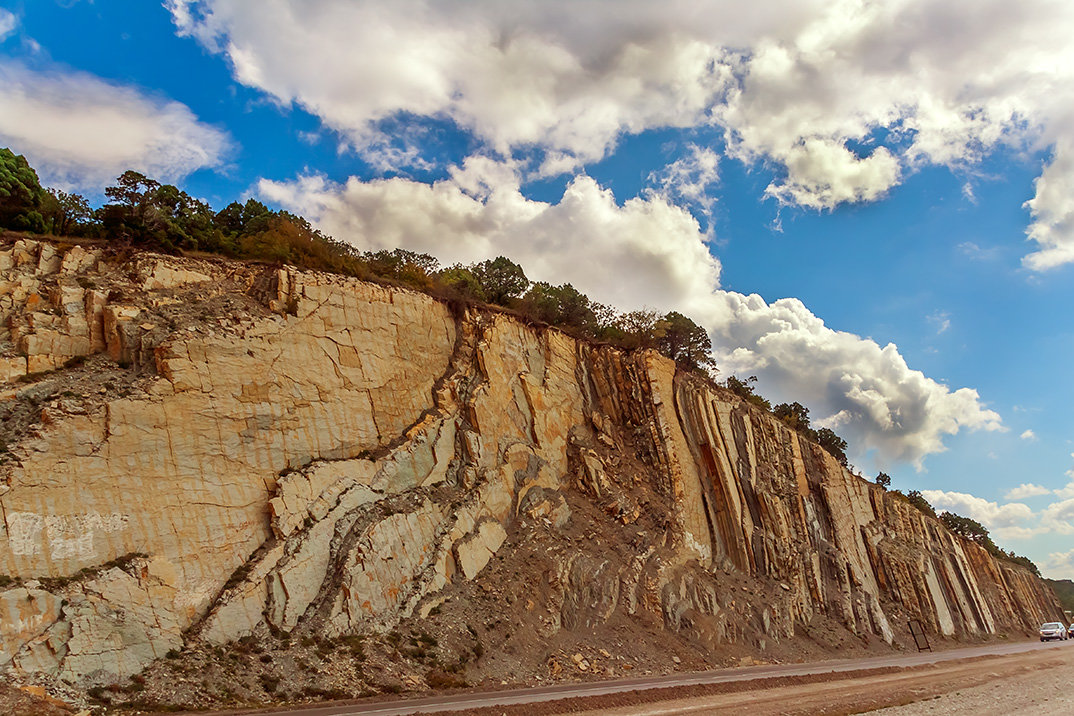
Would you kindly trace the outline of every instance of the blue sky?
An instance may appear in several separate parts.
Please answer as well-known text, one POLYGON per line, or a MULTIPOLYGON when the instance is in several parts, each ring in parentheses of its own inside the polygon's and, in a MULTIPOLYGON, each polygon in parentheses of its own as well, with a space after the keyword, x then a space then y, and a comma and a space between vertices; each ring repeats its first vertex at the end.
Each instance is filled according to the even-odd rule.
POLYGON ((981 1, 970 15, 951 2, 765 2, 745 10, 735 2, 681 2, 502 2, 170 0, 162 3, 131 0, 0 1, 0 142, 27 156, 47 184, 79 191, 99 202, 109 180, 130 167, 174 183, 217 206, 247 195, 304 214, 332 235, 365 248, 404 247, 432 253, 448 264, 506 254, 523 263, 532 278, 573 285, 622 309, 683 310, 708 328, 723 372, 760 376, 759 391, 776 401, 798 399, 851 443, 851 462, 869 477, 883 468, 899 489, 924 489, 935 505, 980 519, 1002 545, 1033 558, 1049 576, 1074 578, 1074 390, 1068 368, 1074 344, 1074 122, 1074 11, 1066 3, 981 1))

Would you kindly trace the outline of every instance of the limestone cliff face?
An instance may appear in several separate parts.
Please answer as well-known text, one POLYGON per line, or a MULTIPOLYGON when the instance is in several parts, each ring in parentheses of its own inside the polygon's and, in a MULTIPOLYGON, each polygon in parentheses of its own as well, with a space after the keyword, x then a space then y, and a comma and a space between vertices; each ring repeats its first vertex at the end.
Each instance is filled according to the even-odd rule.
POLYGON ((948 533, 940 523, 844 470, 826 453, 766 415, 651 353, 626 354, 523 325, 504 315, 469 310, 458 314, 424 294, 325 275, 217 261, 199 261, 142 254, 121 258, 96 249, 22 241, 0 245, 0 395, 6 450, 0 457, 0 572, 14 579, 0 594, 0 665, 78 680, 130 674, 188 641, 223 643, 266 629, 334 635, 389 628, 403 617, 423 617, 538 529, 574 530, 593 513, 631 533, 614 548, 564 556, 544 588, 542 634, 587 628, 618 616, 655 615, 665 627, 709 647, 793 638, 819 615, 891 643, 904 639, 906 618, 919 618, 935 634, 959 637, 1026 631, 1063 612, 1041 580, 948 533), (747 578, 765 596, 751 602, 728 595, 727 575, 747 578))

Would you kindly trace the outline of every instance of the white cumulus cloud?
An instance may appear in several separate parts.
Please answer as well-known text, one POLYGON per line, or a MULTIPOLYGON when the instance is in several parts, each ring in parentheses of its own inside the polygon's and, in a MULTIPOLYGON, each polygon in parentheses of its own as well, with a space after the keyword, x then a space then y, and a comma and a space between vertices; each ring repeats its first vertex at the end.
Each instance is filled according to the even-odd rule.
POLYGON ((228 56, 237 80, 265 91, 281 103, 299 103, 361 147, 377 134, 376 123, 402 113, 425 117, 447 117, 503 152, 530 145, 548 149, 554 166, 568 167, 603 156, 623 132, 637 132, 653 126, 692 126, 704 121, 706 110, 727 87, 731 77, 720 47, 686 35, 677 38, 663 31, 658 19, 663 9, 634 2, 614 10, 617 19, 609 22, 608 9, 592 3, 421 2, 413 0, 355 3, 320 0, 257 2, 246 0, 168 0, 178 29, 228 56))
POLYGON ((720 263, 707 251, 704 234, 692 214, 658 197, 633 198, 620 205, 610 192, 585 175, 574 178, 557 204, 535 201, 522 196, 515 168, 480 158, 472 158, 449 179, 431 185, 400 178, 364 182, 353 178, 340 186, 317 176, 302 177, 293 182, 262 181, 257 188, 262 197, 308 216, 331 235, 367 249, 402 247, 435 255, 444 263, 469 263, 504 254, 522 265, 531 279, 559 284, 567 281, 597 300, 620 306, 656 306, 664 310, 682 306, 691 296, 708 294, 719 281, 720 263))
POLYGON ((1016 502, 1000 504, 966 493, 937 490, 923 490, 922 494, 935 508, 972 518, 1000 537, 1027 537, 1037 533, 1026 523, 1034 517, 1033 511, 1025 504, 1016 502))
POLYGON ((1032 429, 1027 429, 1021 433, 1019 437, 1023 440, 1034 442, 1038 440, 1037 436, 1032 429))
MULTIPOLYGON (((329 0, 166 0, 178 30, 228 58, 235 78, 285 104, 295 103, 314 113, 361 152, 386 145, 384 122, 403 117, 453 122, 503 157, 536 150, 543 154, 543 173, 565 172, 606 155, 622 136, 656 128, 715 127, 723 132, 730 154, 749 162, 763 161, 778 171, 766 193, 782 202, 817 209, 877 199, 923 165, 942 165, 956 170, 971 166, 1000 146, 1050 153, 1027 207, 1030 211, 1028 268, 1042 270, 1074 261, 1074 104, 1074 4, 1057 0, 982 0, 969 5, 940 0, 894 0, 887 2, 788 0, 743 5, 716 0, 653 2, 646 0, 521 2, 517 0, 373 0, 357 3, 329 0)), ((395 147, 398 158, 421 161, 414 147, 395 147)))
POLYGON ((699 303, 698 312, 708 303, 707 319, 721 369, 728 373, 759 375, 765 389, 774 389, 780 399, 794 399, 812 408, 819 424, 833 429, 854 444, 877 448, 883 461, 908 461, 920 466, 923 456, 944 450, 942 439, 963 429, 1003 430, 1000 415, 984 407, 976 390, 963 388, 954 391, 909 367, 893 343, 882 347, 873 340, 829 328, 797 299, 789 298, 767 304, 759 297, 722 291, 699 303))
POLYGON ((1054 579, 1067 579, 1074 580, 1074 549, 1064 552, 1056 552, 1050 553, 1048 559, 1041 565, 1043 574, 1047 577, 1054 579))
POLYGON ((1011 500, 1018 500, 1027 498, 1053 494, 1051 489, 1031 483, 1024 483, 1010 490, 1004 495, 1004 499, 1011 500))
POLYGON ((618 203, 612 193, 585 175, 574 177, 557 203, 533 201, 521 194, 519 168, 513 163, 473 157, 444 180, 427 184, 402 178, 334 183, 314 174, 286 182, 262 180, 257 189, 262 197, 308 217, 327 233, 365 249, 401 247, 433 254, 445 262, 472 262, 502 254, 522 263, 531 279, 572 284, 595 300, 626 310, 647 307, 685 312, 709 330, 722 373, 758 374, 764 387, 809 406, 819 423, 829 425, 851 442, 852 452, 876 448, 883 460, 919 463, 926 455, 943 450, 943 438, 965 429, 1002 430, 1000 415, 986 408, 972 388, 953 390, 909 368, 896 347, 829 328, 797 299, 785 299, 769 304, 759 297, 719 289, 720 265, 705 245, 710 238, 689 213, 657 193, 618 203))
POLYGON ((199 121, 185 104, 147 95, 134 88, 112 83, 82 72, 36 71, 14 62, 0 62, 0 143, 27 157, 46 184, 95 191, 127 169, 134 169, 171 182, 198 169, 219 165, 231 144, 226 133, 199 121))
POLYGON ((1035 181, 1035 196, 1024 204, 1030 211, 1034 220, 1027 233, 1040 246, 1037 251, 1025 257, 1024 264, 1031 269, 1044 270, 1074 261, 1074 153, 1069 140, 1058 142, 1055 148, 1054 158, 1035 181))
POLYGON ((1066 535, 1074 534, 1074 497, 1051 504, 1041 512, 1041 525, 1048 531, 1066 535))
MULTIPOLYGON (((938 490, 923 490, 922 494, 934 507, 973 518, 990 530, 998 540, 1009 539, 1022 539, 1043 535, 1074 535, 1074 496, 1050 504, 1038 512, 1019 502, 996 503, 967 493, 938 490)), ((1032 484, 1023 484, 1007 493, 1005 499, 1018 499, 1047 494, 1051 491, 1032 484)), ((1054 491, 1061 496, 1063 491, 1054 491)))

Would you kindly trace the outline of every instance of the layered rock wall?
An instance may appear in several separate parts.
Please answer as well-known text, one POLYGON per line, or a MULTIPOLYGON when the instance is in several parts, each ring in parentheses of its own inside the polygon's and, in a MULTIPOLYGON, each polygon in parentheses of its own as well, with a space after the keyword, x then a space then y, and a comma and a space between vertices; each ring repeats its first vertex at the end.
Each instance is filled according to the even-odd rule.
POLYGON ((576 519, 569 505, 584 499, 622 526, 643 518, 656 528, 638 531, 629 554, 601 560, 578 556, 566 560, 548 602, 550 631, 586 628, 619 614, 656 613, 664 625, 711 647, 749 641, 752 631, 783 640, 821 614, 856 632, 895 641, 907 618, 921 619, 935 634, 956 637, 1023 631, 1062 613, 1052 593, 1035 577, 948 533, 937 521, 849 473, 823 451, 766 414, 687 374, 656 353, 629 354, 581 343, 555 330, 536 330, 501 314, 470 310, 459 314, 426 295, 317 273, 141 254, 121 258, 101 249, 22 241, 0 245, 0 396, 8 439, 0 463, 0 572, 15 581, 0 597, 0 665, 79 680, 127 674, 195 639, 220 644, 267 628, 332 635, 389 628, 402 617, 427 614, 537 522, 559 530, 576 519), (728 596, 719 575, 738 574, 772 590, 764 605, 747 613, 728 596))

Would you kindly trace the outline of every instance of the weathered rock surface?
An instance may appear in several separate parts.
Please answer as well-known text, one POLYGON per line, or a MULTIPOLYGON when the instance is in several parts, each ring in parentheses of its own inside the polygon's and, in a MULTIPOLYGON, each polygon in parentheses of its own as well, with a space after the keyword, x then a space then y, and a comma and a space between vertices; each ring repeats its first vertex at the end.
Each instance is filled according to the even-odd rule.
POLYGON ((580 518, 569 504, 589 504, 634 536, 602 557, 580 552, 564 557, 548 579, 543 634, 594 628, 617 615, 650 616, 707 648, 792 638, 820 614, 855 632, 897 642, 908 618, 919 619, 935 634, 959 638, 1027 630, 1062 613, 1054 595, 1034 576, 947 532, 940 523, 845 470, 831 456, 768 416, 651 353, 628 354, 580 343, 554 330, 533 330, 503 315, 475 312, 458 315, 427 295, 327 275, 142 254, 123 261, 101 249, 22 241, 0 245, 0 386, 10 438, 0 464, 0 570, 20 585, 0 592, 0 665, 79 681, 129 675, 191 640, 220 644, 266 629, 333 635, 390 628, 402 618, 424 616, 535 526, 561 531, 580 518), (765 595, 751 602, 728 591, 725 574, 744 577, 765 595))

